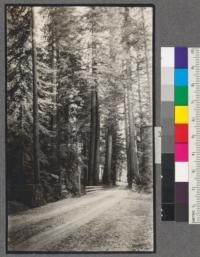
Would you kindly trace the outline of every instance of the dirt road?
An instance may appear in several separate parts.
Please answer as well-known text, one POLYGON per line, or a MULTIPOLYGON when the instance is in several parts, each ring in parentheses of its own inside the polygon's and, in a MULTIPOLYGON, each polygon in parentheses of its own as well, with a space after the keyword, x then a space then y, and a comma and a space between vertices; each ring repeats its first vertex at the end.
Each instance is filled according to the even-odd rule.
POLYGON ((113 251, 151 251, 153 247, 153 211, 152 194, 137 193, 127 189, 123 185, 116 188, 93 192, 80 198, 74 198, 62 200, 45 206, 29 210, 19 214, 9 216, 8 223, 9 238, 8 245, 9 250, 20 251, 113 251))

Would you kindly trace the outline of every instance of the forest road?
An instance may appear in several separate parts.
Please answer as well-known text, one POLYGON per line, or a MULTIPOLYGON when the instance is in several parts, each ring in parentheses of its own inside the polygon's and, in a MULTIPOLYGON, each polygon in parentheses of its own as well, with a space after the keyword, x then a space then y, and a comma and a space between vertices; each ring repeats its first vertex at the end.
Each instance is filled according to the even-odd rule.
POLYGON ((93 192, 79 198, 70 198, 66 199, 40 207, 19 213, 8 217, 8 251, 61 251, 65 252, 72 251, 153 251, 153 205, 152 194, 138 193, 132 191, 123 186, 119 187, 93 192))

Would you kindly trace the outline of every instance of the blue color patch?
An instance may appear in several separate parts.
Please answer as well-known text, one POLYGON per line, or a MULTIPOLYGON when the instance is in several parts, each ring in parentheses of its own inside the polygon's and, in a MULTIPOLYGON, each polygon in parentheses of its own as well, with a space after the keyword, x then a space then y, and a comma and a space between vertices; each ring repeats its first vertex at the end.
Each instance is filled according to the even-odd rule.
POLYGON ((188 86, 188 69, 175 69, 175 86, 188 86))

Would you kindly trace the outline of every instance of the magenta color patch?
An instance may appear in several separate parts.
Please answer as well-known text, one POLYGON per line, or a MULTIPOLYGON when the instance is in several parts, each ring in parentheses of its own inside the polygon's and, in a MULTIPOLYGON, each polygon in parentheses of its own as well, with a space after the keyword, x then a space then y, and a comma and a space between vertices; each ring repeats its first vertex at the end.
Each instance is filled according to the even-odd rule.
POLYGON ((178 162, 187 162, 188 160, 188 144, 175 144, 175 161, 178 162))

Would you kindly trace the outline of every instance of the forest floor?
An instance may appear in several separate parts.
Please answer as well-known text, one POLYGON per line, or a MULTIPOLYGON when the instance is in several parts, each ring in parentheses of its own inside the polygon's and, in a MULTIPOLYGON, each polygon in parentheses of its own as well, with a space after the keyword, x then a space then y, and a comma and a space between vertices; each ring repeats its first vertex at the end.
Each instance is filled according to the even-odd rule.
POLYGON ((152 194, 138 193, 131 191, 122 185, 115 188, 107 189, 90 193, 82 197, 66 199, 40 207, 19 213, 8 217, 8 251, 15 251, 153 251, 153 205, 152 194))

